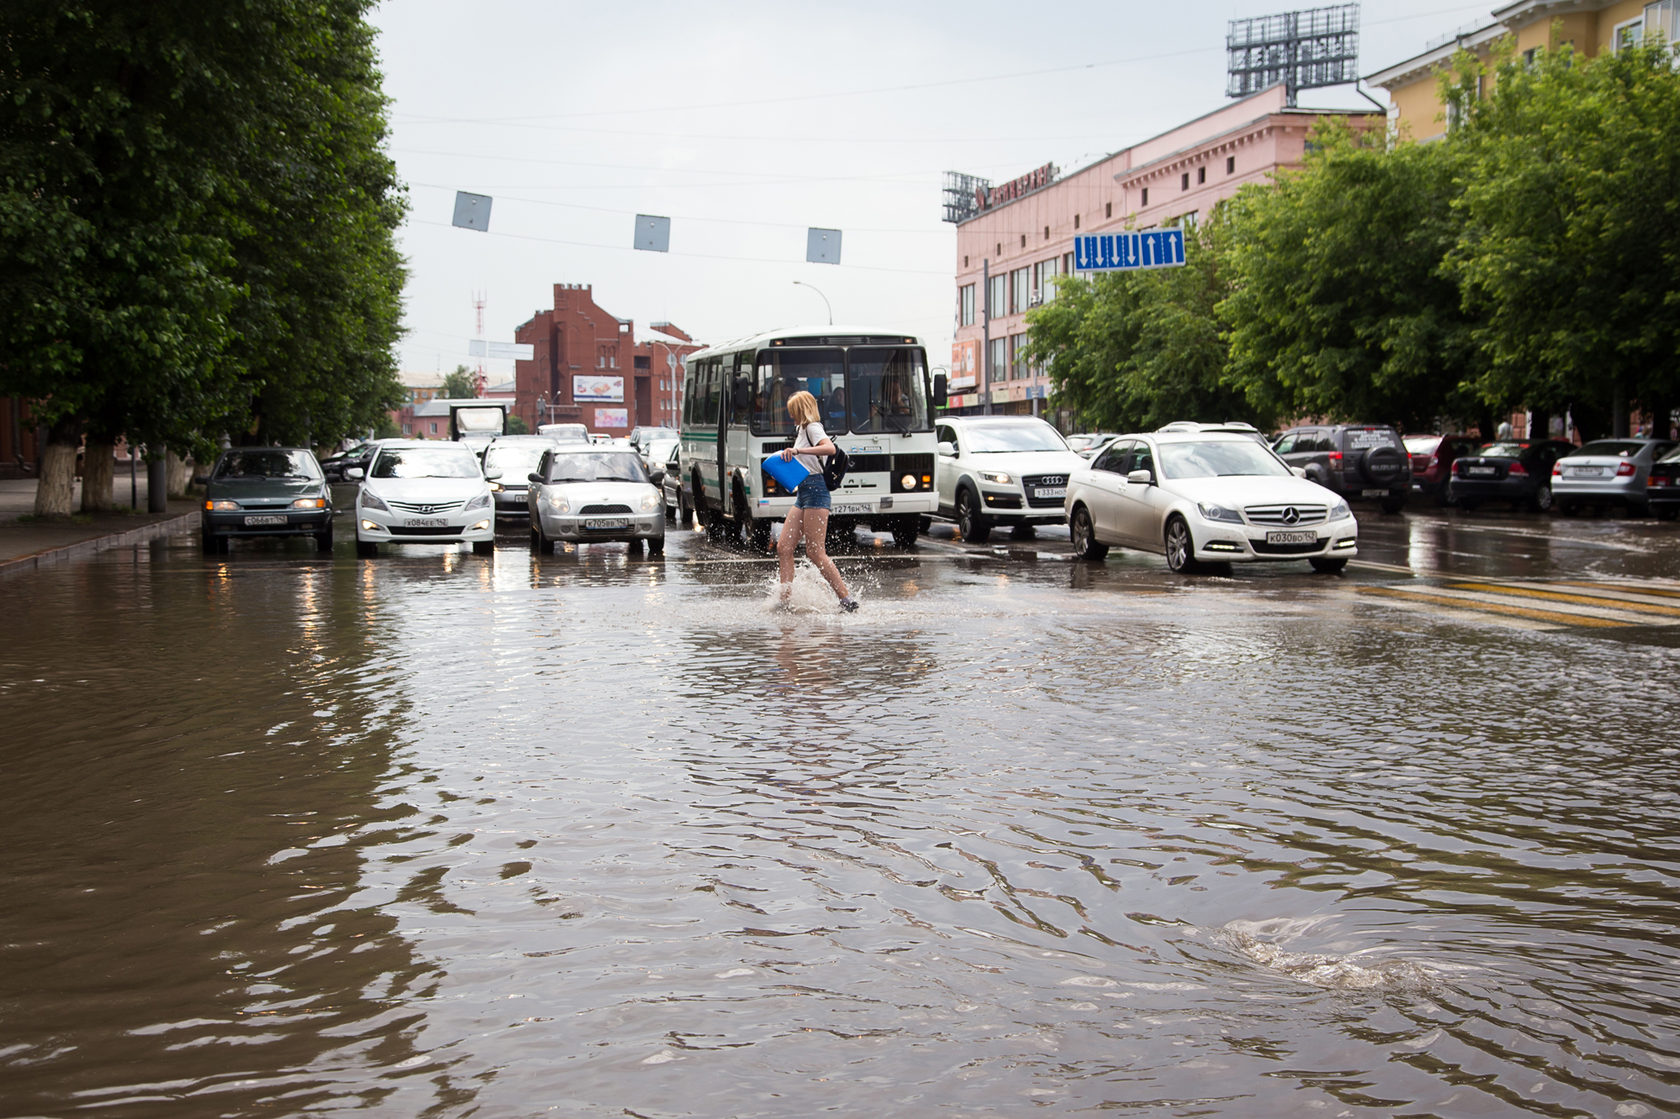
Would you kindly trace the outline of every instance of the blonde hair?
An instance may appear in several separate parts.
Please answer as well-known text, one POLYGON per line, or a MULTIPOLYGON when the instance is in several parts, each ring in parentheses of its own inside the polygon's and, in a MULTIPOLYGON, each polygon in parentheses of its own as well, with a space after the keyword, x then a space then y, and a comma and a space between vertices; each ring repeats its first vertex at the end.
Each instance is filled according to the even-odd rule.
POLYGON ((815 398, 810 392, 801 390, 789 397, 786 404, 789 414, 797 423, 804 424, 820 422, 820 408, 815 398))

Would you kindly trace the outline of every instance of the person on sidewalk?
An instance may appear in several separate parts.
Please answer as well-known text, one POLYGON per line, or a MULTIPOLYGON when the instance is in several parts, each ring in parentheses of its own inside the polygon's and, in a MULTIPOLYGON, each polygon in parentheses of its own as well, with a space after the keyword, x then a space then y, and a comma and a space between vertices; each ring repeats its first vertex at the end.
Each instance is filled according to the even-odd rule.
POLYGON ((809 391, 799 391, 789 398, 786 405, 789 415, 799 426, 793 446, 778 452, 784 461, 796 459, 810 472, 797 485, 794 507, 787 514, 777 546, 781 601, 785 604, 791 597, 797 546, 803 536, 807 555, 837 594, 842 609, 851 612, 859 608, 831 557, 826 553, 826 534, 831 506, 830 492, 824 479, 820 459, 835 454, 835 447, 822 426, 818 402, 809 391))

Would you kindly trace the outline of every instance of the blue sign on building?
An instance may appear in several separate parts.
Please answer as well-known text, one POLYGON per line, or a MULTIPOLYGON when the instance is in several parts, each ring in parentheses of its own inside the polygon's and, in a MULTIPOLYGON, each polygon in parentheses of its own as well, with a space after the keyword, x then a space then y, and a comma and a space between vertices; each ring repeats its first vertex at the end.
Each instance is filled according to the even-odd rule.
POLYGON ((1142 269, 1181 266, 1186 262, 1183 229, 1171 228, 1141 232, 1130 232, 1076 236, 1074 240, 1075 270, 1080 271, 1142 269))

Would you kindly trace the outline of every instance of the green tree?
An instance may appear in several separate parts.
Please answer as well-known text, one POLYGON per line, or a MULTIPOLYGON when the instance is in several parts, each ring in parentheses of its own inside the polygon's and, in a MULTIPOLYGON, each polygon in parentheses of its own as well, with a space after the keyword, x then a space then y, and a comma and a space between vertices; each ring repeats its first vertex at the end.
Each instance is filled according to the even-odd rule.
POLYGON ((0 391, 30 399, 52 432, 36 504, 40 513, 68 513, 75 444, 81 435, 187 446, 220 429, 239 437, 330 440, 371 423, 398 396, 391 345, 397 337, 402 270, 393 239, 405 204, 383 152, 384 108, 362 0, 230 0, 219 4, 137 5, 104 0, 16 0, 0 9, 0 66, 8 92, 0 101, 0 250, 12 266, 0 271, 0 391))
POLYGON ((1054 405, 1071 411, 1096 429, 1133 430, 1152 428, 1174 420, 1241 419, 1256 415, 1243 398, 1222 381, 1226 350, 1215 308, 1224 294, 1225 229, 1217 214, 1186 233, 1186 264, 1182 267, 1063 278, 1054 299, 1029 313, 1028 360, 1045 366, 1054 388, 1054 405))
POLYGON ((1448 264, 1480 322, 1475 337, 1486 366, 1476 385, 1489 400, 1516 399, 1552 411, 1573 406, 1577 416, 1607 413, 1621 432, 1631 400, 1663 415, 1680 395, 1680 80, 1672 48, 1655 42, 1583 60, 1567 48, 1541 55, 1528 65, 1508 57, 1499 64, 1492 94, 1483 101, 1461 97, 1463 126, 1452 139, 1463 160, 1457 211, 1464 224, 1448 264))
POLYGON ((440 390, 443 397, 451 399, 469 399, 477 396, 476 374, 465 365, 457 365, 456 369, 445 376, 440 390))
POLYGON ((1230 325, 1230 376, 1258 411, 1392 422, 1422 427, 1441 414, 1462 416, 1476 411, 1477 403, 1464 387, 1476 368, 1469 323, 1457 287, 1442 263, 1457 239, 1455 154, 1449 145, 1407 145, 1386 153, 1380 137, 1366 137, 1338 122, 1319 126, 1303 167, 1266 185, 1246 187, 1231 203, 1230 293, 1218 308, 1230 325))

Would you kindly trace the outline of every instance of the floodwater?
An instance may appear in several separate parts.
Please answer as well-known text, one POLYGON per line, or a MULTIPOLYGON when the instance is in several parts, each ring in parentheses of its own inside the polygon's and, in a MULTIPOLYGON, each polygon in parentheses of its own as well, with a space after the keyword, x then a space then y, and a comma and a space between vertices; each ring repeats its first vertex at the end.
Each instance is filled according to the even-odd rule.
POLYGON ((1287 568, 1188 581, 1132 556, 1093 565, 881 549, 841 561, 864 609, 841 616, 807 569, 791 612, 771 608, 771 564, 685 533, 659 562, 607 547, 533 561, 514 537, 491 559, 438 550, 316 559, 307 542, 257 543, 210 561, 190 536, 6 581, 0 672, 6 763, 0 802, 0 1115, 15 1116, 953 1116, 1110 1113, 1155 1116, 1656 1116, 1680 1113, 1680 821, 1675 647, 1396 607, 1360 588, 1392 576, 1354 568, 1337 580, 1287 568))

